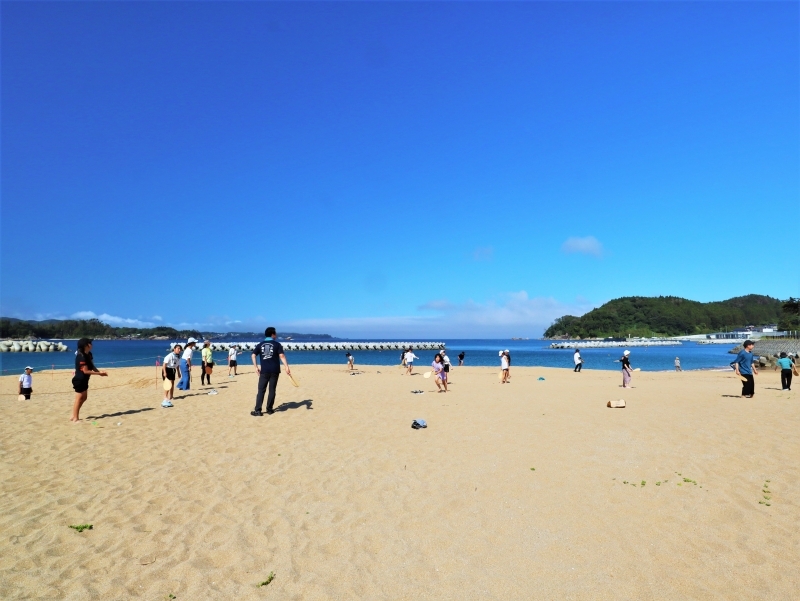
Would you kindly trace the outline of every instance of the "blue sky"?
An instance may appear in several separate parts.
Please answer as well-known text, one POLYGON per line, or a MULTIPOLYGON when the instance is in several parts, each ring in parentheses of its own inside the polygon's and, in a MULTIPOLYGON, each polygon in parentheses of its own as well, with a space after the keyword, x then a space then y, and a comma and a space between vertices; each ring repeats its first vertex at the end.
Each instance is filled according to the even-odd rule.
POLYGON ((800 297, 797 240, 800 206, 800 52, 797 2, 309 3, 2 3, 2 198, 0 300, 3 315, 32 318, 100 315, 112 324, 165 324, 222 330, 281 329, 358 337, 533 337, 562 313, 580 314, 620 295, 676 295, 708 302, 750 293, 800 297))

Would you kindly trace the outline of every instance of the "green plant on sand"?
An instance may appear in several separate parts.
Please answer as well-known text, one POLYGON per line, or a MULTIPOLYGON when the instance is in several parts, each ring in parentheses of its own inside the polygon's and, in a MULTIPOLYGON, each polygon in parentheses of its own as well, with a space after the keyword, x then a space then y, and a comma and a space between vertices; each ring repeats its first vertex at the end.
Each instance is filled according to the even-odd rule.
POLYGON ((73 529, 79 532, 83 532, 85 530, 92 530, 94 525, 90 524, 81 524, 79 525, 69 525, 69 528, 73 529))
POLYGON ((258 587, 261 587, 269 585, 273 580, 275 576, 274 572, 271 571, 266 580, 258 584, 258 587))

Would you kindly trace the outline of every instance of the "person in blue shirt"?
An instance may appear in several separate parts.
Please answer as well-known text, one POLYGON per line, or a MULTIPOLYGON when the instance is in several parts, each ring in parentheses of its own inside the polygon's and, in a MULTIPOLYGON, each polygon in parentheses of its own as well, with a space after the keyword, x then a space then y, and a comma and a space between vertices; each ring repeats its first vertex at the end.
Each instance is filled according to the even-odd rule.
POLYGON ((743 345, 743 349, 738 354, 736 359, 733 364, 736 374, 743 378, 741 396, 745 398, 752 398, 754 395, 754 374, 758 376, 758 370, 753 364, 754 358, 752 352, 754 344, 751 340, 746 340, 743 345))
POLYGON ((256 346, 252 354, 252 362, 259 376, 258 389, 255 408, 251 413, 252 416, 262 416, 262 407, 266 390, 269 389, 266 407, 266 412, 269 416, 274 413, 274 404, 278 379, 281 371, 281 361, 285 365, 287 375, 292 375, 282 346, 277 340, 277 335, 275 327, 268 327, 265 331, 265 340, 256 346), (260 366, 256 362, 256 356, 260 356, 260 366))
POLYGON ((792 360, 788 357, 786 352, 781 352, 780 357, 777 361, 776 370, 780 367, 781 371, 781 380, 782 390, 791 390, 791 383, 793 374, 792 371, 793 364, 792 360))

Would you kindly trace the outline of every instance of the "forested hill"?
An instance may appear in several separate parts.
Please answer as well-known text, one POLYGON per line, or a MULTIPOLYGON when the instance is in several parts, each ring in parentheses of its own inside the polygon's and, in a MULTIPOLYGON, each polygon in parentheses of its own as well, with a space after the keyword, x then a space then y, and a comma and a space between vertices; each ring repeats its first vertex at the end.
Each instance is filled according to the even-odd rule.
POLYGON ((703 303, 676 297, 625 297, 613 300, 579 317, 567 315, 557 319, 543 334, 548 338, 566 336, 573 338, 643 336, 672 336, 688 334, 701 334, 744 326, 779 323, 783 316, 782 303, 777 299, 761 295, 749 295, 718 302, 703 303))

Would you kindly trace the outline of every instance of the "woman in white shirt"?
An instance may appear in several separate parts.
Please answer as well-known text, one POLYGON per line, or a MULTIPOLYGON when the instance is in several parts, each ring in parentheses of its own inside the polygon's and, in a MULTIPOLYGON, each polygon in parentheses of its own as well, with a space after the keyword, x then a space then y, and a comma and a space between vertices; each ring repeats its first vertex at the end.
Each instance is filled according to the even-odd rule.
POLYGON ((407 373, 409 376, 412 372, 413 366, 413 360, 419 358, 413 353, 413 349, 409 348, 409 350, 405 353, 404 357, 407 368, 407 373))
POLYGON ((499 352, 502 373, 501 384, 507 383, 509 374, 509 365, 508 358, 503 350, 499 352))
POLYGON ((180 361, 181 378, 176 387, 181 390, 190 390, 193 349, 196 345, 197 341, 195 338, 191 337, 187 340, 187 344, 180 361))
POLYGON ((573 372, 580 372, 582 368, 583 361, 580 354, 580 350, 576 348, 573 356, 575 367, 573 372))
POLYGON ((173 407, 172 401, 174 397, 174 389, 176 376, 180 376, 181 372, 180 367, 181 358, 180 356, 182 349, 180 344, 173 345, 173 352, 168 354, 164 359, 162 367, 162 380, 168 380, 172 383, 169 390, 165 391, 165 396, 162 402, 162 407, 167 408, 173 407))

